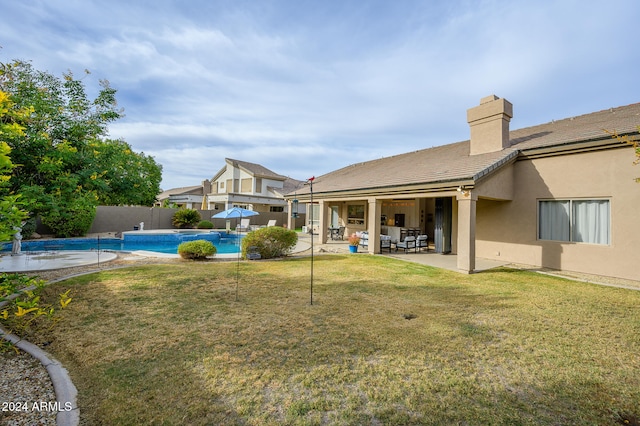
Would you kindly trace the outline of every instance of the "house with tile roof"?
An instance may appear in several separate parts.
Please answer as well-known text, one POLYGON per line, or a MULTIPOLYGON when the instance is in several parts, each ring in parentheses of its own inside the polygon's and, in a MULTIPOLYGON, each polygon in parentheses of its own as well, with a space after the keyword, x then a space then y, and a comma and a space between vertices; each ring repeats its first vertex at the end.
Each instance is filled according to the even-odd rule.
POLYGON ((223 210, 233 207, 241 207, 260 212, 280 213, 290 211, 283 196, 303 186, 303 182, 274 172, 259 164, 226 158, 225 164, 210 180, 206 179, 202 181, 201 185, 177 188, 164 191, 157 197, 157 205, 161 206, 165 203, 184 208, 206 210, 223 210))
MULTIPOLYGON (((369 252, 376 253, 380 251, 380 234, 390 235, 396 240, 404 238, 408 231, 428 235, 433 253, 457 255, 457 266, 462 273, 474 272, 476 257, 548 268, 638 280, 637 260, 640 247, 640 228, 637 224, 637 213, 640 206, 640 185, 634 181, 640 172, 633 164, 635 158, 633 148, 611 137, 608 131, 637 138, 640 121, 640 104, 629 105, 512 131, 508 127, 513 114, 512 103, 493 95, 482 99, 479 105, 466 111, 470 129, 469 140, 351 165, 315 178, 313 185, 313 215, 307 215, 321 242, 327 240, 326 227, 345 226, 347 235, 361 230, 369 233, 369 252)), ((308 203, 311 199, 310 185, 296 192, 295 198, 308 203)))
POLYGON ((291 192, 302 186, 303 182, 276 173, 261 165, 244 161, 226 158, 224 166, 208 181, 203 182, 204 199, 202 205, 204 210, 223 210, 233 207, 240 207, 260 212, 270 212, 274 213, 290 211, 284 198, 285 194, 291 192))
POLYGON ((198 186, 193 186, 174 188, 161 192, 156 198, 156 206, 172 205, 185 208, 196 208, 201 205, 203 197, 203 185, 196 185, 198 186))

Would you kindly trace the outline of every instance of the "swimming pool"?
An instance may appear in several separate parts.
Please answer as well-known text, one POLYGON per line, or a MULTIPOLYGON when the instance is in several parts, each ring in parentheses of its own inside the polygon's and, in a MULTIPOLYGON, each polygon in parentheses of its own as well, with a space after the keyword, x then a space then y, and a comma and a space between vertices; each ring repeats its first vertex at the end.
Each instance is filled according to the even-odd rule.
MULTIPOLYGON (((31 240, 23 241, 21 247, 23 252, 53 251, 60 250, 74 250, 78 251, 93 250, 136 251, 140 250, 172 254, 177 254, 178 245, 183 242, 198 240, 204 240, 211 241, 216 247, 218 254, 238 254, 238 239, 243 237, 235 234, 217 231, 177 230, 165 233, 159 232, 125 232, 122 239, 118 238, 72 238, 48 240, 31 240)), ((3 244, 1 252, 10 252, 12 248, 12 242, 3 244)))

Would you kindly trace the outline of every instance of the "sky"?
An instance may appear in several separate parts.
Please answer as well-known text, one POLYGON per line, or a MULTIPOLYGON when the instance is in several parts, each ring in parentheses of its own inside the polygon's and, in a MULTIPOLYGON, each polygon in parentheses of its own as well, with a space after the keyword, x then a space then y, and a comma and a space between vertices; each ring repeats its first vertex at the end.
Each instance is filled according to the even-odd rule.
POLYGON ((90 97, 97 96, 100 79, 109 81, 126 116, 109 126, 109 138, 126 140, 134 150, 152 156, 163 168, 162 189, 197 185, 215 175, 225 164, 225 157, 260 164, 279 174, 304 181, 355 163, 470 139, 465 111, 479 104, 481 98, 494 94, 513 103, 511 130, 640 102, 637 25, 640 21, 640 3, 636 0, 476 0, 151 0, 0 0, 0 61, 29 60, 35 69, 60 77, 70 71, 83 81, 90 97))

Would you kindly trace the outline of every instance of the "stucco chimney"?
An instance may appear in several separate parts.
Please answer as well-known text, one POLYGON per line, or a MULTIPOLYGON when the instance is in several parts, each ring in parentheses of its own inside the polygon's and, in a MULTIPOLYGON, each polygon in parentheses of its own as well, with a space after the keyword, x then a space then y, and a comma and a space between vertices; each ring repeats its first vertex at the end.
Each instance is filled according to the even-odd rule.
POLYGON ((211 193, 212 188, 211 181, 210 181, 206 179, 202 181, 203 195, 206 195, 211 193))
POLYGON ((509 101, 499 98, 495 95, 491 95, 481 99, 480 105, 467 110, 467 120, 470 126, 470 154, 472 155, 498 151, 510 146, 509 135, 509 122, 513 115, 513 106, 509 101))

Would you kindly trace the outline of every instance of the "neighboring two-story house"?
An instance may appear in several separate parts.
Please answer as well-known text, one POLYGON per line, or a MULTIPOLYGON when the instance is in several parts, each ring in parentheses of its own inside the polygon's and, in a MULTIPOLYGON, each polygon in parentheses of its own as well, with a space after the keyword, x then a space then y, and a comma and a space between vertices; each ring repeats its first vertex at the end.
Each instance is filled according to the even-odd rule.
POLYGON ((203 189, 204 185, 197 185, 199 186, 194 186, 174 188, 161 192, 156 198, 156 205, 169 207, 170 206, 192 209, 200 208, 203 200, 203 189))
POLYGON ((158 205, 165 203, 175 206, 203 210, 225 210, 232 207, 240 207, 259 212, 286 213, 290 211, 284 198, 284 194, 292 192, 303 186, 303 182, 276 173, 258 164, 226 158, 224 165, 211 180, 204 180, 201 185, 172 189, 165 191, 158 196, 158 205))
POLYGON ((204 209, 211 210, 223 210, 233 207, 240 207, 259 212, 288 212, 287 203, 284 198, 284 194, 291 192, 302 186, 303 182, 278 174, 258 164, 226 158, 225 164, 211 180, 203 182, 204 199, 203 204, 204 209))

